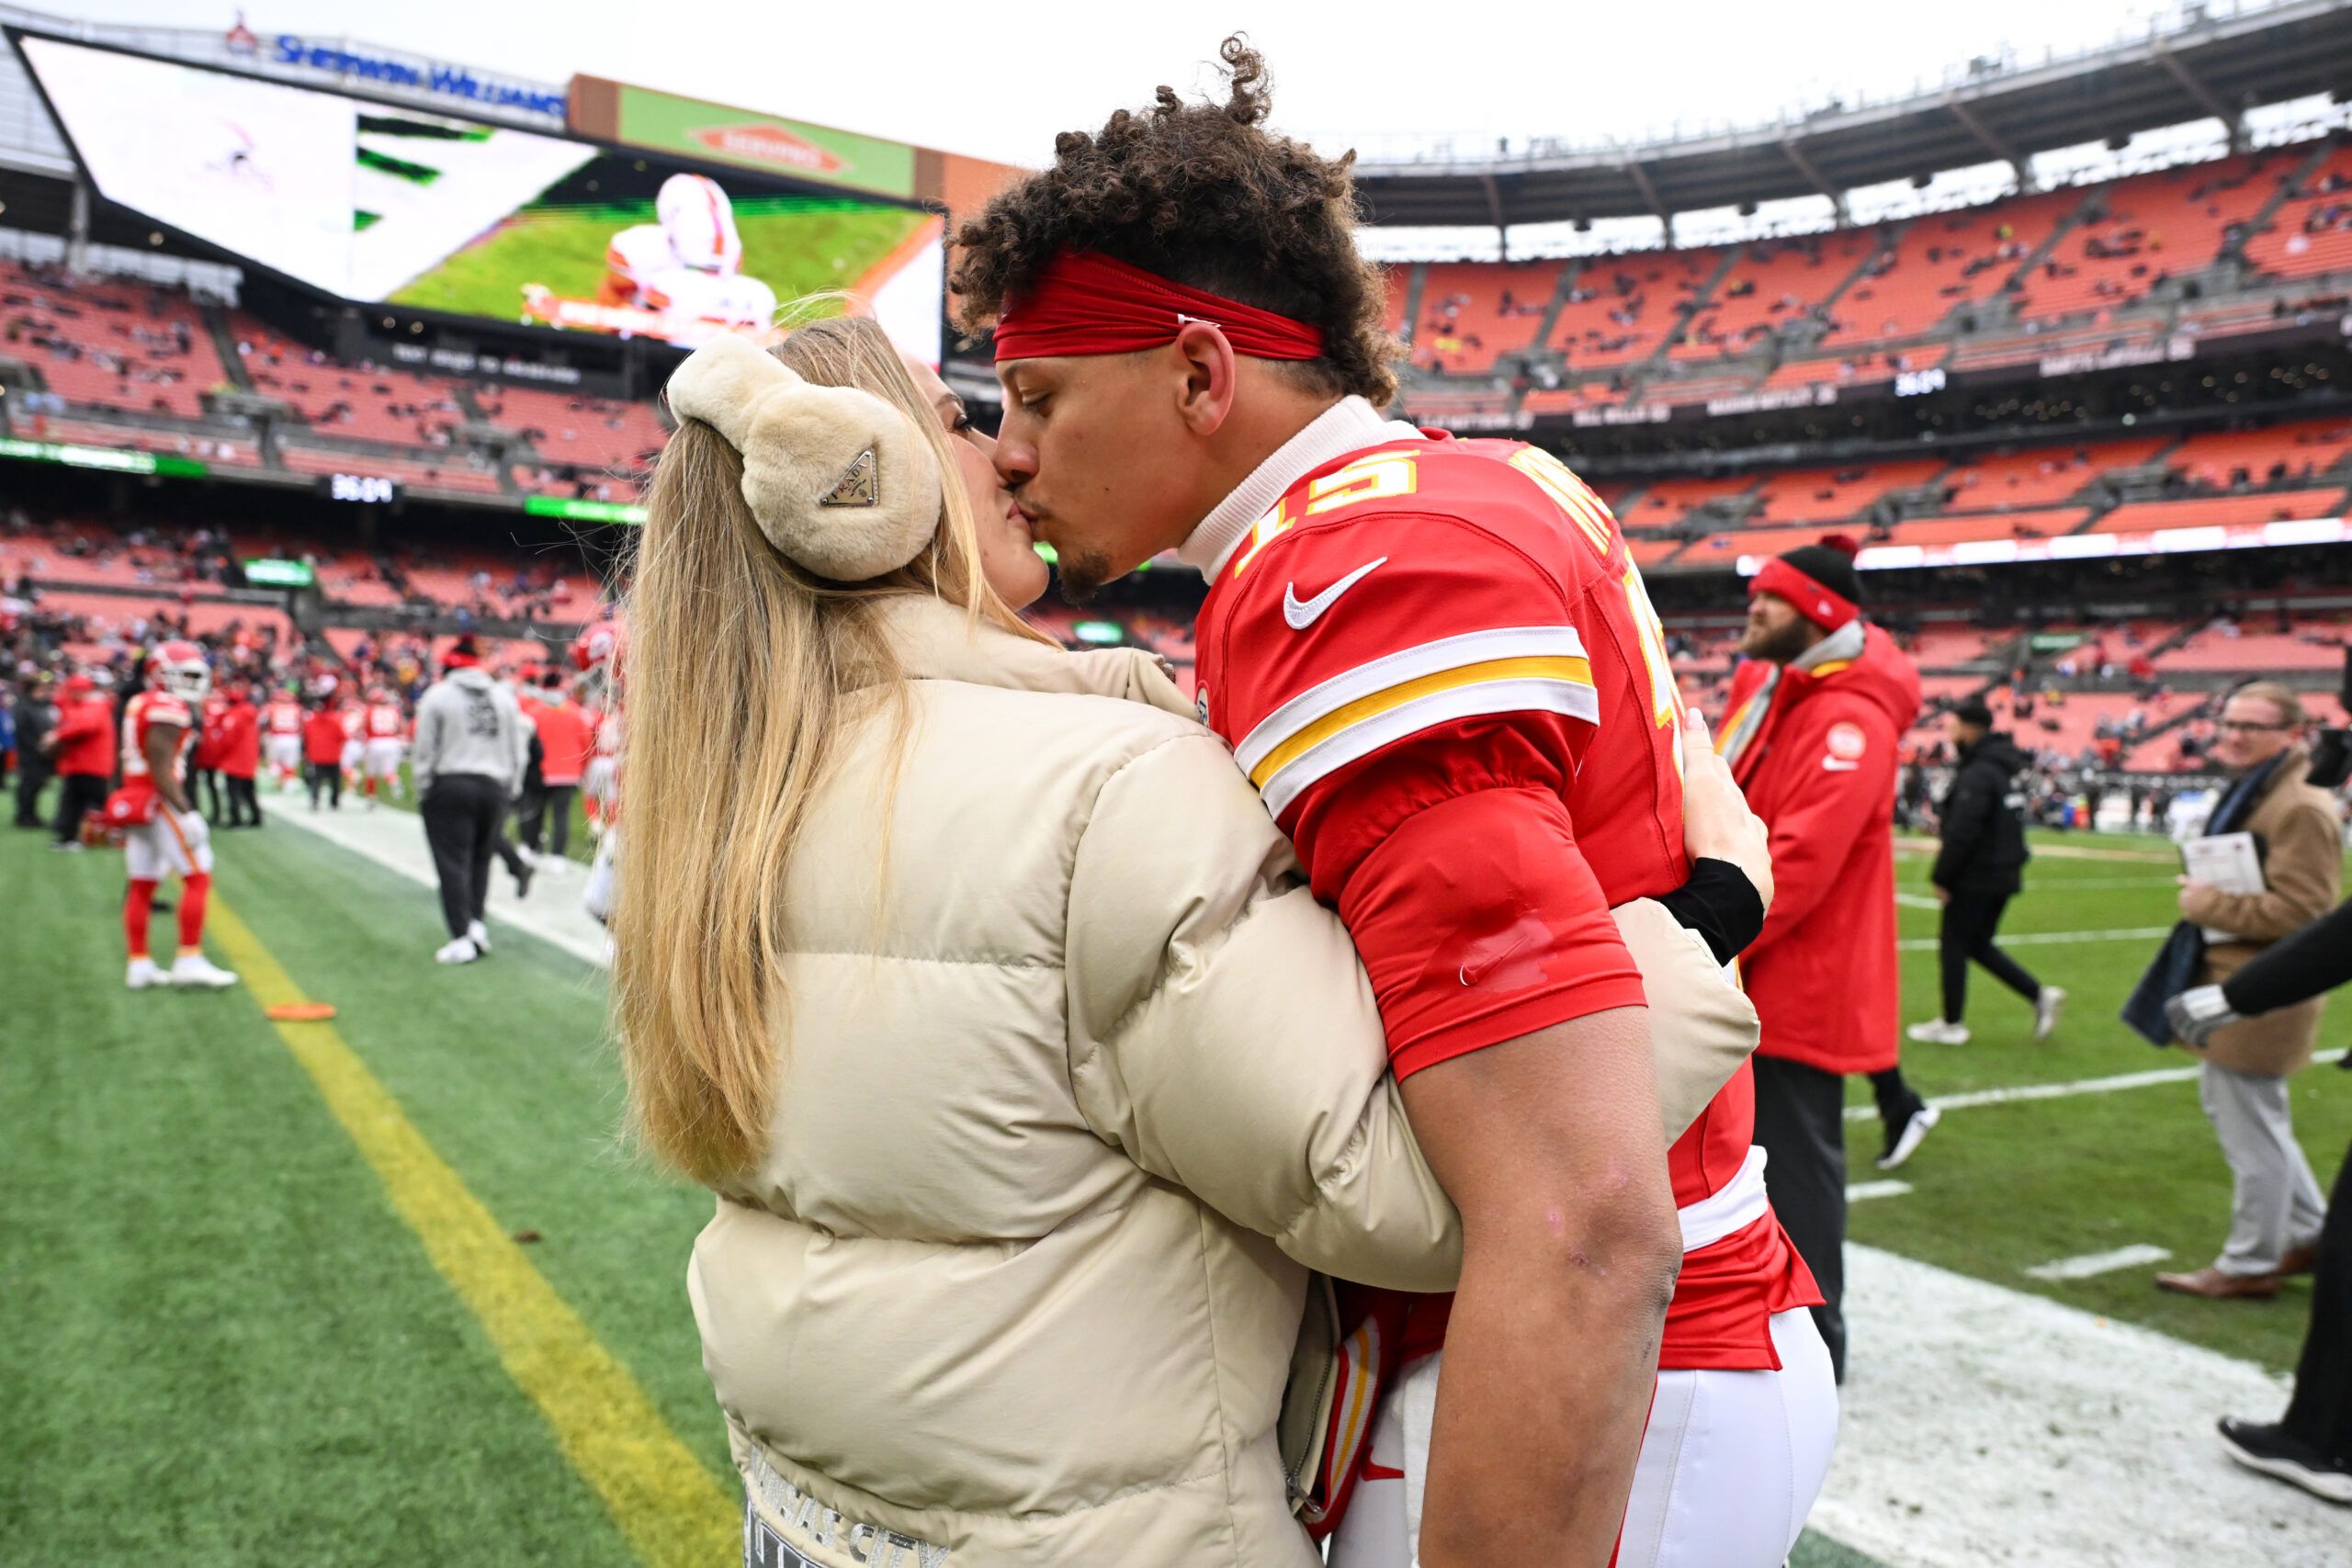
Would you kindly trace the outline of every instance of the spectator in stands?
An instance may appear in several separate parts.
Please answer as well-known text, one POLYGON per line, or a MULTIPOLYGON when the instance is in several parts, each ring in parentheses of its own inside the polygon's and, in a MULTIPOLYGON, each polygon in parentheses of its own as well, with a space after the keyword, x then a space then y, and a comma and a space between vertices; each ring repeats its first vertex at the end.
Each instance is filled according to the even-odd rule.
POLYGON ((1942 907, 1939 941, 1941 1016, 1913 1025, 1906 1033, 1913 1042, 1965 1044, 1971 1034, 1963 1020, 1969 963, 1977 962, 2033 1006, 2035 1041, 2047 1040, 2067 997, 2063 987, 2045 987, 1994 942, 2005 905, 2021 890, 2021 870, 2030 854, 2025 833, 2025 805, 2018 780, 2030 760, 2007 736, 1992 729, 1993 716, 1983 701, 1972 700, 1951 711, 1947 724, 1960 763, 1938 809, 1941 844, 1929 876, 1942 907))
MULTIPOLYGON (((1770 834, 1776 893, 1762 931, 1745 955, 1746 984, 1763 1027, 1754 1064, 1757 1143, 1766 1148, 1769 1199, 1826 1298, 1814 1313, 1841 1381, 1847 1343, 1841 1310, 1845 1221, 1844 1074, 1897 1070, 1900 1035, 1892 824, 1899 739, 1914 723, 1920 703, 1919 676, 1884 631, 1863 622, 1853 539, 1833 535, 1773 559, 1752 581, 1749 615, 1719 748, 1770 834)), ((1902 1119, 1888 1153, 1922 1135, 1934 1118, 1905 1087, 1889 1110, 1902 1119)))
POLYGON ((87 675, 77 672, 63 682, 58 721, 40 744, 53 760, 61 788, 55 809, 52 849, 69 852, 81 851, 80 829, 85 815, 104 803, 116 761, 116 717, 112 698, 87 675))
MULTIPOLYGON (((2260 893, 2230 893, 2188 881, 2178 895, 2181 916, 2208 932, 2201 983, 2223 985, 2269 945, 2329 910, 2339 896, 2343 846, 2333 798, 2306 782, 2311 761, 2302 739, 2308 718, 2294 691, 2267 680, 2240 687, 2224 705, 2211 756, 2236 780, 2208 819, 2207 833, 2249 831, 2263 847, 2260 893)), ((2201 1047, 2200 1098, 2234 1178, 2232 1226, 2224 1249, 2212 1264, 2192 1272, 2158 1274, 2157 1284, 2165 1290, 2214 1299, 2274 1296, 2283 1276, 2310 1271, 2326 1209, 2314 1175, 2293 1134, 2288 1080, 2309 1065, 2324 998, 2315 998, 2214 1031, 2201 1047)))
POLYGON ((411 759, 426 837, 435 859, 445 919, 451 940, 434 955, 441 964, 469 964, 490 950, 484 918, 491 863, 496 857, 507 807, 521 786, 530 732, 511 689, 483 670, 478 646, 467 636, 443 656, 444 676, 428 688, 418 705, 411 759))
MULTIPOLYGON (((2291 1483, 2332 1502, 2352 1503, 2352 1153, 2347 1153, 2338 1173, 2316 1250, 2311 1314, 2288 1410, 2275 1426, 2223 1417, 2218 1424, 2225 1451, 2241 1464, 2291 1483)), ((2267 949, 2223 982, 2192 989, 2171 999, 2166 1010, 2176 1035, 2193 1048, 2205 1046, 2218 1030, 2308 1003, 2352 979, 2352 903, 2346 903, 2267 949)))
POLYGON ((348 737, 340 705, 331 694, 317 700, 305 717, 301 733, 311 810, 319 810, 322 792, 327 795, 330 808, 339 810, 343 754, 348 737))

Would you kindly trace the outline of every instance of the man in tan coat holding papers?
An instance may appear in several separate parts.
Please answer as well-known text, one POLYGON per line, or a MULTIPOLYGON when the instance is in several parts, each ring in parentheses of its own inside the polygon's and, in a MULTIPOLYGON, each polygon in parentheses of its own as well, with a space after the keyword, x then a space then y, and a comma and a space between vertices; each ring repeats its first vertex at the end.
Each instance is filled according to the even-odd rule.
MULTIPOLYGON (((2323 997, 2216 1030, 2202 1049, 2201 1100, 2235 1179, 2231 1232, 2217 1261, 2191 1273, 2157 1275, 2163 1289, 2211 1298, 2272 1296, 2284 1275, 2309 1271, 2326 1209, 2321 1190, 2292 1133, 2288 1079, 2310 1064, 2323 997)), ((2296 694, 2282 684, 2262 681, 2240 688, 2226 703, 2212 755, 2234 779, 2214 817, 2254 835, 2261 858, 2262 891, 2233 894, 2199 882, 2186 881, 2178 897, 2182 916, 2209 930, 2203 984, 2222 984, 2268 945, 2333 908, 2338 898, 2342 848, 2336 811, 2329 795, 2305 782, 2310 761, 2301 739, 2308 721, 2296 694)))

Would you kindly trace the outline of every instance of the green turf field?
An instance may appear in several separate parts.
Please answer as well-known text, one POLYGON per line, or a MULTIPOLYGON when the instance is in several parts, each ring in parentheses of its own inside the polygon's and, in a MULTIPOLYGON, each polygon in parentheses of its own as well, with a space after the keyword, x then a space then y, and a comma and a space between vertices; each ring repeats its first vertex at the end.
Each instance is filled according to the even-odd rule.
MULTIPOLYGON (((13 1330, 0 1347, 0 1563, 620 1564, 643 1561, 503 1360, 504 1347, 460 1297, 250 992, 130 994, 120 989, 119 858, 49 854, 40 834, 0 835, 0 883, 28 917, 0 923, 0 1172, 12 1201, 0 1243, 13 1330)), ((729 1473, 684 1291, 684 1261, 709 1200, 650 1171, 618 1145, 618 1071, 603 1039, 601 975, 517 933, 480 965, 445 970, 426 958, 442 936, 429 891, 284 823, 220 837, 219 894, 301 990, 341 1010, 333 1028, 497 1225, 541 1238, 516 1249, 627 1372, 720 1495, 729 1473)), ((2054 1286, 2024 1276, 2028 1265, 2143 1242, 2168 1247, 2184 1268, 2209 1258, 2225 1224, 2229 1181, 2187 1083, 1953 1111, 1901 1174, 1912 1191, 1856 1205, 1852 1231, 1860 1240, 2283 1368, 2291 1363, 2309 1295, 2300 1281, 2275 1303, 2208 1303, 2159 1294, 2144 1268, 2054 1286)), ((2130 1039, 2112 1015, 2152 942, 2019 945, 2021 958, 2075 996, 2057 1040, 2034 1046, 2024 1005, 1977 977, 1966 1047, 1906 1047, 1907 1070, 1928 1094, 2089 1078, 2187 1064, 2130 1039)), ((2162 843, 2072 836, 2050 841, 2146 855, 2146 861, 2039 857, 2007 925, 2011 934, 2161 926, 2170 918, 2171 868, 2162 843)), ((2298 1080, 2298 1126, 2324 1183, 2352 1135, 2352 1080, 2323 1066, 2298 1080)), ((1933 1010, 1933 953, 1905 953, 1906 1023, 1933 1010)), ((1872 1568, 1866 1559, 1810 1535, 1793 1557, 1798 1568, 1872 1568)), ((1854 1122, 1853 1179, 1874 1180, 1875 1122, 1854 1122)), ((1903 908, 1905 939, 1932 934, 1932 910, 1903 908)), ((1924 858, 1902 860, 1903 891, 1923 894, 1924 858)), ((2352 1020, 2331 1019, 2323 1044, 2352 1039, 2352 1020)))
MULTIPOLYGON (((0 1245, 12 1329, 0 1347, 0 1554, 5 1563, 627 1563, 636 1559, 494 1353, 248 993, 127 993, 120 987, 119 858, 51 855, 37 834, 0 837, 0 882, 41 917, 1 921, 0 1176, 12 1198, 0 1245)), ((341 1009, 335 1028, 503 1227, 538 1232, 527 1258, 636 1380, 716 1482, 730 1473, 684 1292, 684 1259, 709 1198, 651 1174, 617 1146, 618 1075, 602 1038, 602 980, 586 966, 520 937, 502 942, 492 961, 452 971, 424 959, 441 934, 427 891, 283 825, 220 836, 218 891, 301 987, 341 1009)))
MULTIPOLYGON (((2135 1323, 2283 1370, 2291 1370, 2308 1312, 2309 1280, 2290 1280, 2274 1302, 2209 1302, 2157 1292, 2151 1281, 2155 1269, 2200 1268, 2218 1252, 2228 1225, 2230 1179, 2191 1081, 2117 1092, 1952 1110, 1898 1175, 1914 1191, 1854 1205, 1849 1221, 1851 1238, 2135 1323), (2022 1272, 2033 1265, 2143 1243, 2169 1248, 2172 1260, 2074 1281, 2043 1284, 2022 1272)), ((2151 1048, 2115 1017, 2157 945, 2153 939, 2009 947, 2029 970, 2072 993, 2064 1020, 2050 1043, 2034 1044, 2029 1007, 1981 970, 1972 971, 1966 1046, 1904 1044, 1905 1074, 1928 1097, 2012 1085, 2063 1083, 2195 1064, 2188 1053, 2151 1048)), ((2004 924, 2004 936, 2157 928, 2177 919, 2176 858, 2163 839, 2037 832, 2037 855, 2004 924), (2075 858, 2063 852, 2087 849, 2139 859, 2075 858)), ((2296 1130, 2324 1190, 2352 1141, 2352 1075, 2318 1066, 2295 1080, 2296 1130)), ((1903 953, 1905 1024, 1939 1011, 1935 952, 1903 953)), ((1848 1122, 1850 1182, 1876 1180, 1882 1125, 1874 1119, 1848 1122)), ((1929 855, 1907 852, 1898 859, 1898 892, 1925 897, 1929 855)), ((2352 1043, 2352 1013, 2340 999, 2322 1022, 2322 1048, 2352 1043)), ((1899 908, 1901 937, 1931 940, 1939 919, 1933 908, 1899 908)), ((1870 1104, 1866 1080, 1849 1079, 1849 1103, 1870 1104)))
MULTIPOLYGON (((567 299, 594 299, 605 271, 606 246, 618 230, 656 220, 650 201, 594 207, 537 207, 525 209, 395 292, 389 303, 506 319, 521 314, 525 285, 540 285, 567 299)), ((739 197, 734 208, 743 251, 741 271, 774 288, 779 303, 853 285, 925 220, 922 213, 834 197, 739 197)))

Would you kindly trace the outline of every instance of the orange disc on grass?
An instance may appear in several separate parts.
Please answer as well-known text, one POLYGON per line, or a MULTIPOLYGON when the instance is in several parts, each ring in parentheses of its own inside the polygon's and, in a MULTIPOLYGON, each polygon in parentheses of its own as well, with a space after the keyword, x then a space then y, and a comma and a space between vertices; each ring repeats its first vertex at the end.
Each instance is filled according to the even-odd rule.
POLYGON ((280 1004, 265 1008, 266 1016, 273 1021, 315 1021, 328 1020, 336 1016, 336 1010, 332 1004, 311 1001, 280 1004))

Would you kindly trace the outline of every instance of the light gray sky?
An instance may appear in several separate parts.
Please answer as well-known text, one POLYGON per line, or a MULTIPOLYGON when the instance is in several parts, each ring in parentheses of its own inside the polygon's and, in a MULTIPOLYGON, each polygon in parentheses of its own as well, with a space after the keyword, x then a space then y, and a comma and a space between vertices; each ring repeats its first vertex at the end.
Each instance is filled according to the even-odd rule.
MULTIPOLYGON (((1883 96, 2007 44, 2023 60, 2102 42, 2166 9, 2147 0, 1975 0, 1955 6, 1888 0, 1634 0, 1602 6, 1587 0, 1352 0, 1349 5, 1278 0, 1151 6, 1129 0, 1034 0, 998 6, 895 0, 830 6, 630 0, 260 0, 247 14, 254 30, 346 38, 559 83, 578 71, 1018 164, 1042 164, 1057 130, 1096 126, 1115 107, 1145 103, 1156 84, 1204 87, 1218 38, 1246 28, 1274 67, 1278 126, 1326 144, 1377 144, 1382 136, 1456 134, 1466 148, 1505 134, 1634 139, 1679 119, 1756 121, 1832 90, 1883 96)), ((200 0, 18 0, 88 19, 227 28, 234 7, 200 0)))

